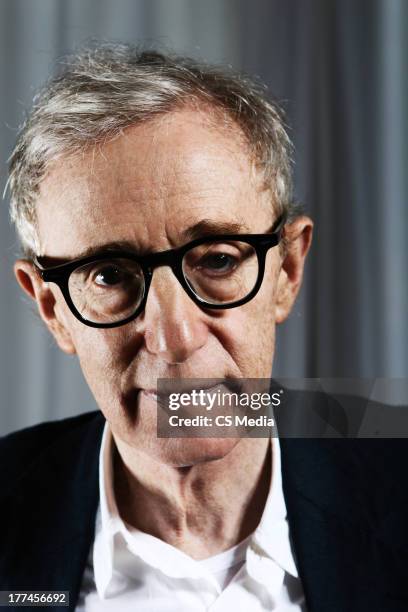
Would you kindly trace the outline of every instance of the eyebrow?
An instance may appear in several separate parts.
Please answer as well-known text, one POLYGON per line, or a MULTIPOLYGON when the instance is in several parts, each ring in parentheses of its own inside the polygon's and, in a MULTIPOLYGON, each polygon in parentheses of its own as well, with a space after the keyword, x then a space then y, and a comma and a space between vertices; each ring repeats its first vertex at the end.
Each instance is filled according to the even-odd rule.
POLYGON ((245 223, 229 222, 217 222, 205 219, 185 229, 181 234, 181 236, 184 241, 192 240, 199 238, 213 235, 230 234, 250 233, 250 228, 245 223))
MULTIPOLYGON (((181 245, 198 238, 217 235, 251 233, 249 228, 245 223, 229 222, 220 222, 204 219, 180 232, 180 236, 182 241, 181 245)), ((37 259, 47 265, 56 265, 61 264, 106 252, 113 252, 122 251, 133 252, 141 255, 152 252, 151 250, 141 249, 137 247, 134 242, 125 240, 126 241, 114 241, 95 246, 89 247, 79 253, 73 257, 69 258, 58 258, 43 256, 37 259)))

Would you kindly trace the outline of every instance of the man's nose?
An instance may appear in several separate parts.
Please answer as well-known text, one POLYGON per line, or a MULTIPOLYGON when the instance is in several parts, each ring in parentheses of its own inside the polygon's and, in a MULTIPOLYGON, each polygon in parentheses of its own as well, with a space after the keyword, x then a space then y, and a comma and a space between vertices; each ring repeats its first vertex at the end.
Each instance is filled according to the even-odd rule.
POLYGON ((143 324, 146 347, 149 352, 162 357, 169 364, 181 363, 187 360, 207 342, 208 334, 208 329, 204 319, 206 314, 190 299, 169 267, 155 268, 143 316, 143 324))

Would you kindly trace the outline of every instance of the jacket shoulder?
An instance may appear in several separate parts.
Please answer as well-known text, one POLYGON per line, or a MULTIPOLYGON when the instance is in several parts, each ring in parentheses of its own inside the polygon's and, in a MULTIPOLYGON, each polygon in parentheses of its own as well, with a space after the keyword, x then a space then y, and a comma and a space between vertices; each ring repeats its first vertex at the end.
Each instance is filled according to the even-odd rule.
POLYGON ((103 421, 104 417, 100 411, 93 411, 76 416, 54 421, 45 422, 13 432, 0 438, 0 465, 7 467, 0 471, 0 490, 4 491, 8 484, 12 484, 27 472, 30 467, 50 446, 55 444, 72 434, 84 432, 97 421, 103 421))

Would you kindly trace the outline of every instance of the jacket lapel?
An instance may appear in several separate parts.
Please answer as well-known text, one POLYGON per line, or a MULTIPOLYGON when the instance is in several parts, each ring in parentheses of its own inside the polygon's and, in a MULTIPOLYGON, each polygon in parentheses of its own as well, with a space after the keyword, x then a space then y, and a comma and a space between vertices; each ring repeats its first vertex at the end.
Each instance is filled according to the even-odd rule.
POLYGON ((99 500, 98 477, 98 457, 104 422, 103 414, 95 412, 91 420, 57 438, 40 456, 9 493, 3 503, 9 518, 7 530, 3 535, 2 549, 6 551, 0 566, 0 583, 3 589, 36 590, 67 590, 71 596, 69 610, 74 610, 88 553, 93 540, 95 517, 99 500))
POLYGON ((281 439, 283 488, 286 501, 291 537, 308 608, 312 612, 360 612, 364 610, 385 610, 380 601, 382 593, 376 581, 380 573, 378 568, 374 534, 371 529, 366 500, 357 478, 358 470, 355 453, 356 445, 368 442, 363 440, 307 439, 281 439))

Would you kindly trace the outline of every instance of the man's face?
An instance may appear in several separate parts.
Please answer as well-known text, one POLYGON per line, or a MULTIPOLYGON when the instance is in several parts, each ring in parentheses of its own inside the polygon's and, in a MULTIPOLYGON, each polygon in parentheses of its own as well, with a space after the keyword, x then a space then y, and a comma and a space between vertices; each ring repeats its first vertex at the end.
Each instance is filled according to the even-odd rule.
MULTIPOLYGON (((129 129, 114 141, 94 147, 85 153, 59 160, 50 169, 42 184, 37 206, 41 254, 51 258, 74 259, 87 249, 114 242, 127 242, 138 254, 177 247, 187 241, 181 237, 188 228, 204 220, 223 225, 238 224, 244 233, 262 233, 269 230, 276 219, 269 192, 265 190, 249 159, 241 136, 210 125, 204 113, 185 109, 129 129)), ((279 247, 268 251, 263 285, 254 299, 241 307, 219 311, 199 308, 186 294, 168 266, 155 269, 145 310, 133 321, 121 327, 110 329, 97 329, 86 326, 72 316, 57 286, 32 283, 40 311, 63 350, 77 353, 86 379, 111 428, 117 443, 140 449, 157 459, 173 465, 183 465, 224 456, 238 440, 172 440, 156 439, 155 421, 156 405, 152 394, 158 378, 266 378, 270 377, 274 348, 275 324, 287 317, 301 279, 291 280, 291 273, 284 270, 279 247)), ((302 260, 308 247, 301 244, 302 260)))

